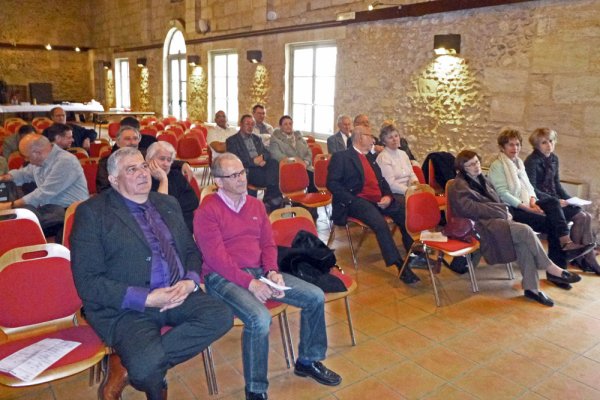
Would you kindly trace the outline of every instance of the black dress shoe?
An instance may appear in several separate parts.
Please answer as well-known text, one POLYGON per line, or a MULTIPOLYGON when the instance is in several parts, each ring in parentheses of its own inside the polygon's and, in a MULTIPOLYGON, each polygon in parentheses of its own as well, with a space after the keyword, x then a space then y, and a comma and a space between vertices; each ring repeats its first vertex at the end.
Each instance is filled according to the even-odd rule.
POLYGON ((321 362, 317 361, 313 362, 309 365, 305 365, 297 361, 295 364, 294 373, 299 376, 304 377, 310 377, 322 384, 330 386, 336 386, 340 384, 343 379, 336 373, 324 366, 321 362))
POLYGON ((591 251, 595 248, 595 243, 585 245, 579 244, 572 242, 568 242, 561 248, 566 258, 569 262, 577 258, 586 254, 591 251))
POLYGON ((537 293, 533 292, 529 290, 525 290, 524 295, 528 298, 534 300, 543 305, 550 307, 554 306, 554 304, 553 300, 540 291, 537 293))
POLYGON ((548 281, 549 281, 556 284, 567 284, 579 282, 581 278, 578 274, 569 272, 570 271, 564 270, 563 270, 560 277, 551 274, 547 272, 546 273, 548 281))
POLYGON ((584 272, 593 272, 595 271, 591 268, 583 257, 579 257, 579 258, 572 260, 571 263, 574 266, 580 269, 584 272))
POLYGON ((593 261, 595 262, 593 264, 582 258, 578 260, 581 267, 584 271, 589 272, 593 272, 597 275, 600 275, 600 265, 598 265, 597 261, 593 261))
MULTIPOLYGON (((402 272, 402 273, 399 278, 400 280, 406 284, 413 284, 419 282, 420 282, 420 278, 413 272, 411 268, 407 265, 402 272)), ((402 267, 398 267, 399 269, 402 267)))
POLYGON ((246 400, 268 400, 268 397, 266 392, 264 393, 258 393, 250 392, 246 390, 245 392, 245 396, 246 400))

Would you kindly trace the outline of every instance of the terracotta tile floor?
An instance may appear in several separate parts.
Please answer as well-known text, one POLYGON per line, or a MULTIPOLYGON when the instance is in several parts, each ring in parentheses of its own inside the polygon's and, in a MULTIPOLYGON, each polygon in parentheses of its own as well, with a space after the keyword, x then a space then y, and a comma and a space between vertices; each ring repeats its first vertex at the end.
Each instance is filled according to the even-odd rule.
MULTIPOLYGON (((480 293, 471 293, 468 276, 459 276, 445 268, 439 276, 443 307, 436 308, 429 278, 425 270, 416 270, 423 282, 412 288, 399 282, 393 269, 385 269, 373 235, 368 235, 359 252, 359 270, 354 270, 344 231, 338 228, 334 246, 340 265, 358 281, 358 290, 350 297, 358 345, 351 346, 343 301, 327 304, 329 348, 326 364, 343 376, 343 383, 338 387, 327 387, 296 376, 285 365, 277 320, 273 322, 270 359, 270 398, 275 399, 444 399, 600 399, 600 277, 588 274, 572 291, 564 291, 542 281, 542 288, 557 302, 555 307, 547 308, 522 298, 519 276, 510 282, 503 267, 480 266, 477 270, 480 293)), ((213 346, 219 390, 214 399, 243 399, 244 385, 240 352, 240 328, 235 328, 213 346)), ((38 387, 19 389, 0 388, 0 399, 95 399, 97 386, 88 387, 88 372, 38 387)), ((201 358, 197 357, 168 371, 170 400, 209 399, 201 358)), ((292 332, 297 344, 299 315, 296 309, 289 313, 292 332)), ((128 387, 123 395, 123 400, 142 399, 146 397, 128 387)), ((327 238, 327 225, 322 217, 319 226, 322 238, 327 238)))

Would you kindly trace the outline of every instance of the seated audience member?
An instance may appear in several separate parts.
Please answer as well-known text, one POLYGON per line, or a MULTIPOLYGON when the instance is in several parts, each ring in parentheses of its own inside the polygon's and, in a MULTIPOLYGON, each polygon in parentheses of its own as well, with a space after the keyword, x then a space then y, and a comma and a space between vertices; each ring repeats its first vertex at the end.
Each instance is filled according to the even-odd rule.
MULTIPOLYGON (((566 220, 574 222, 570 232, 570 236, 574 243, 583 245, 596 242, 596 237, 592 225, 593 218, 591 214, 574 205, 569 205, 567 201, 571 196, 565 191, 561 184, 559 174, 559 158, 554 152, 557 136, 556 131, 546 128, 538 128, 529 136, 529 141, 534 149, 524 162, 528 177, 535 190, 536 195, 538 199, 554 198, 558 199, 566 220)), ((597 262, 595 252, 591 251, 587 254, 572 261, 584 271, 593 271, 600 276, 600 266, 597 262)))
POLYGON ((564 270, 551 261, 546 254, 535 232, 527 225, 514 221, 506 206, 501 200, 489 181, 483 176, 479 156, 474 151, 464 150, 456 158, 455 164, 458 173, 454 182, 449 191, 449 202, 452 206, 452 213, 458 217, 468 218, 475 221, 475 228, 481 238, 481 252, 489 264, 507 263, 516 260, 521 270, 523 279, 522 284, 525 296, 547 306, 553 306, 553 300, 539 290, 537 270, 546 270, 546 276, 550 281, 560 285, 567 286, 582 279, 577 274, 564 270))
MULTIPOLYGON (((140 137, 140 141, 138 145, 138 148, 142 153, 144 155, 149 146, 158 141, 155 136, 143 134, 142 135, 140 131, 141 136, 140 137)), ((120 127, 128 126, 135 128, 139 133, 140 129, 140 123, 138 119, 133 116, 128 116, 121 119, 120 123, 120 127)))
POLYGON ((583 245, 574 243, 569 236, 569 231, 566 220, 558 199, 550 196, 539 201, 528 178, 523 162, 518 156, 521 149, 522 139, 521 133, 517 129, 509 128, 503 128, 498 137, 498 144, 501 150, 496 160, 492 162, 489 172, 489 177, 502 201, 506 203, 515 221, 527 224, 537 232, 545 232, 548 236, 548 256, 558 266, 566 269, 567 262, 584 255, 593 249, 594 245, 590 244, 583 245))
POLYGON ((285 115, 280 118, 279 123, 279 128, 274 131, 270 139, 269 150, 273 158, 278 162, 287 157, 296 157, 305 163, 309 179, 309 185, 308 192, 316 192, 317 190, 314 184, 314 169, 312 161, 312 152, 303 137, 301 131, 294 131, 293 126, 293 119, 289 116, 285 115))
POLYGON ((214 158, 218 153, 222 153, 226 151, 225 141, 230 137, 236 133, 235 128, 229 127, 227 121, 227 117, 224 111, 220 110, 216 112, 214 119, 217 126, 208 127, 207 138, 207 142, 211 148, 212 153, 214 158))
MULTIPOLYGON (((112 152, 115 152, 117 149, 125 147, 131 147, 137 149, 142 136, 136 128, 128 125, 124 125, 119 128, 116 137, 115 144, 113 145, 112 152)), ((99 193, 111 187, 110 186, 108 176, 107 161, 109 156, 99 159, 96 181, 97 192, 99 193)), ((172 168, 181 171, 188 180, 194 176, 189 164, 176 160, 173 163, 172 168)))
MULTIPOLYGON (((362 126, 370 129, 371 125, 368 116, 365 114, 359 114, 355 116, 353 123, 354 127, 362 126)), ((376 154, 383 150, 383 146, 381 145, 376 137, 373 137, 373 144, 371 147, 370 152, 376 154)))
POLYGON ((192 232, 193 229, 193 213, 199 205, 199 200, 190 184, 180 171, 171 168, 176 155, 176 151, 170 143, 163 141, 158 141, 150 146, 147 151, 146 157, 152 178, 152 191, 170 195, 177 199, 181 208, 185 223, 192 232))
POLYGON ((55 123, 46 129, 47 136, 51 143, 55 144, 59 147, 65 150, 71 147, 74 141, 72 129, 69 125, 59 123, 55 123))
POLYGON ((385 145, 384 149, 378 155, 376 161, 381 170, 382 176, 388 184, 393 194, 399 210, 398 212, 401 223, 397 223, 402 233, 403 246, 407 252, 412 245, 413 241, 405 226, 405 193, 409 186, 419 183, 418 179, 413 171, 411 163, 406 153, 399 148, 400 136, 397 128, 393 125, 384 125, 380 132, 380 142, 385 145))
POLYGON ((265 146, 269 146, 271 136, 274 130, 271 125, 265 122, 266 112, 266 108, 261 104, 256 104, 252 109, 252 115, 255 121, 255 125, 253 133, 257 135, 262 139, 265 146))
POLYGON ((106 344, 115 350, 109 357, 110 372, 107 383, 99 388, 99 399, 120 399, 120 394, 128 380, 133 387, 146 393, 147 399, 166 399, 166 373, 168 369, 195 356, 230 329, 232 325, 233 315, 225 304, 212 296, 207 295, 199 288, 202 258, 184 221, 177 201, 172 197, 151 191, 151 178, 148 166, 138 149, 125 147, 118 150, 109 157, 108 168, 111 188, 78 206, 70 239, 72 248, 71 259, 75 284, 83 303, 86 319, 106 344), (161 327, 172 327, 162 336, 161 327))
MULTIPOLYGON (((50 117, 54 123, 67 124, 72 128, 73 138, 74 140, 73 147, 81 147, 89 151, 90 145, 96 139, 98 135, 96 131, 92 129, 87 129, 79 125, 72 123, 67 123, 66 118, 66 113, 62 107, 55 107, 50 110, 50 117)), ((49 127, 44 130, 43 135, 48 137, 47 131, 49 127)))
MULTIPOLYGON (((389 185, 383 177, 379 166, 375 160, 376 156, 370 152, 373 144, 373 137, 369 128, 361 125, 354 128, 352 138, 352 148, 333 154, 328 168, 327 187, 333 196, 333 204, 332 219, 335 224, 343 226, 347 223, 347 217, 354 217, 366 224, 375 234, 386 266, 395 265, 400 270, 403 263, 402 259, 384 216, 390 216, 399 227, 404 230, 404 211, 395 199, 389 185)), ((402 272, 400 279, 409 285, 420 280, 412 271, 408 265, 402 272)))
POLYGON ((268 382, 269 328, 271 324, 271 316, 264 304, 267 300, 272 299, 301 308, 299 356, 295 364, 294 374, 304 377, 311 377, 321 384, 335 386, 340 384, 341 377, 320 363, 326 357, 327 339, 324 311, 324 294, 321 289, 294 276, 279 272, 277 261, 277 248, 273 240, 271 226, 263 205, 255 198, 247 195, 246 170, 237 156, 226 152, 213 161, 212 172, 218 192, 204 199, 194 218, 194 234, 198 245, 205 256, 203 276, 208 293, 226 302, 233 310, 235 315, 244 322, 242 341, 242 355, 244 371, 246 399, 267 399, 268 382), (286 285, 292 288, 284 291, 277 290, 258 280, 263 276, 280 285, 286 285))
POLYGON ((244 167, 247 171, 247 180, 249 184, 266 188, 263 199, 268 211, 281 207, 282 201, 282 197, 279 187, 279 164, 272 156, 259 137, 253 133, 254 123, 254 119, 248 114, 242 116, 240 123, 240 131, 226 140, 226 145, 227 151, 236 155, 241 161, 244 167))
POLYGON ((32 133, 36 133, 35 128, 31 125, 22 125, 15 133, 5 138, 4 142, 2 143, 3 155, 7 161, 12 153, 19 150, 19 142, 21 138, 28 134, 32 133))
POLYGON ((53 235, 60 231, 63 225, 66 208, 75 202, 87 199, 89 195, 84 172, 77 158, 55 145, 51 144, 47 138, 38 134, 28 134, 19 142, 19 150, 29 161, 28 165, 17 170, 11 170, 6 174, 0 176, 0 181, 13 181, 17 186, 27 182, 35 182, 37 188, 21 198, 11 202, 0 203, 0 210, 15 208, 28 208, 36 214, 46 235, 53 235))
MULTIPOLYGON (((398 132, 400 135, 399 149, 405 152, 406 154, 414 165, 420 166, 416 161, 415 157, 410 149, 409 144, 404 134, 405 133, 400 130, 398 132)), ((382 125, 382 129, 387 125, 393 125, 397 127, 398 128, 399 126, 394 123, 393 120, 385 120, 382 125)))
POLYGON ((347 115, 339 115, 337 121, 338 132, 331 136, 327 139, 327 143, 328 153, 331 154, 335 153, 339 151, 344 151, 352 146, 352 141, 351 137, 352 131, 352 122, 351 118, 347 115))

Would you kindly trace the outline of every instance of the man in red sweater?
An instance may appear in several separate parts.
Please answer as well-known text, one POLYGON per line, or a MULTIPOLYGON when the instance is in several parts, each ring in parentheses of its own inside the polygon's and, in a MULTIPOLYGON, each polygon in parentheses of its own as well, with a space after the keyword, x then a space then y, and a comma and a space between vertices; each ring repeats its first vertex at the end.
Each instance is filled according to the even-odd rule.
POLYGON ((301 308, 299 355, 294 368, 295 375, 310 377, 322 384, 333 386, 341 384, 341 377, 319 362, 326 357, 327 343, 324 314, 324 294, 321 289, 294 276, 279 272, 277 261, 277 248, 273 240, 271 225, 262 202, 247 194, 246 170, 238 157, 231 153, 225 153, 215 159, 212 166, 212 172, 218 191, 204 199, 194 216, 194 233, 196 241, 204 256, 203 277, 208 292, 227 303, 244 323, 242 344, 246 399, 267 399, 268 381, 267 377, 268 363, 270 314, 264 304, 270 298, 301 308), (259 280, 263 277, 281 286, 288 285, 290 290, 278 290, 259 280))

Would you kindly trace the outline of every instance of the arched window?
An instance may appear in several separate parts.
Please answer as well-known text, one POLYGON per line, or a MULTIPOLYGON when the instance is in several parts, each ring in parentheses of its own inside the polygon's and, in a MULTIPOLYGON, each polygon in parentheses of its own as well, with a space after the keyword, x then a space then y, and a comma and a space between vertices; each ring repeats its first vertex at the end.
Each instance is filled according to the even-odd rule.
POLYGON ((187 94, 187 74, 186 51, 185 40, 181 30, 174 28, 169 31, 165 44, 165 60, 166 82, 165 88, 166 92, 166 96, 164 96, 166 103, 164 110, 168 115, 172 115, 181 120, 187 119, 187 106, 186 102, 187 94))

